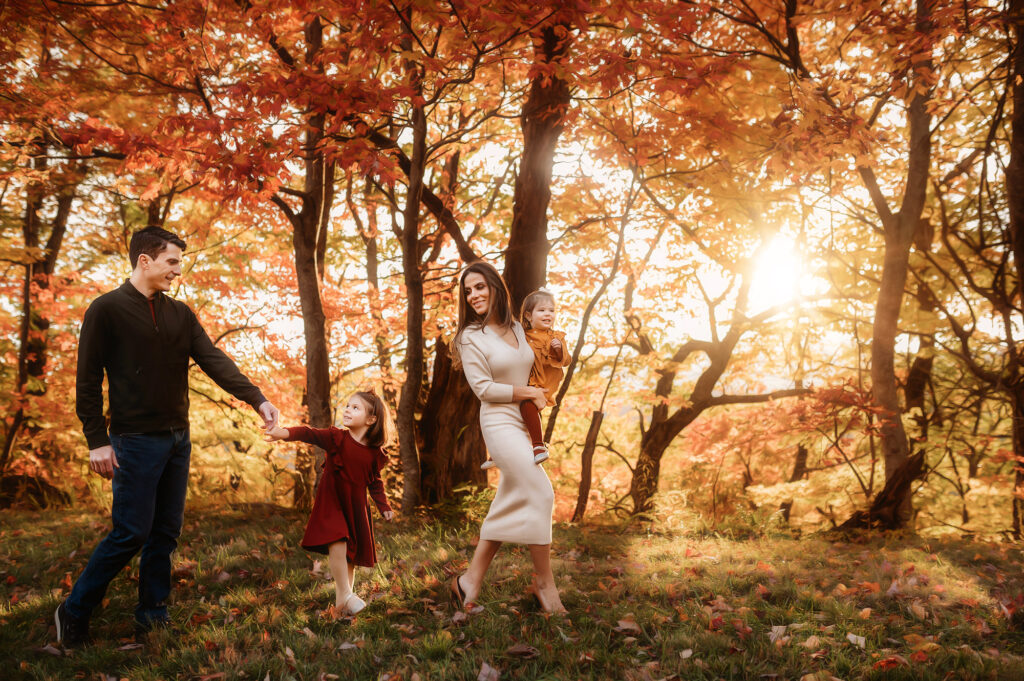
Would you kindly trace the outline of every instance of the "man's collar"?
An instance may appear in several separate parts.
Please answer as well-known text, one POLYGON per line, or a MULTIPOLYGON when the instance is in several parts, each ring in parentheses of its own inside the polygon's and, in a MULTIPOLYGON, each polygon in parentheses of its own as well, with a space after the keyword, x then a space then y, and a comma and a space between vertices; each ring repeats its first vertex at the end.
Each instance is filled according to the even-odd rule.
POLYGON ((163 291, 156 290, 153 295, 152 299, 149 299, 132 284, 131 279, 127 278, 120 288, 129 295, 138 299, 145 301, 158 299, 162 295, 163 291))

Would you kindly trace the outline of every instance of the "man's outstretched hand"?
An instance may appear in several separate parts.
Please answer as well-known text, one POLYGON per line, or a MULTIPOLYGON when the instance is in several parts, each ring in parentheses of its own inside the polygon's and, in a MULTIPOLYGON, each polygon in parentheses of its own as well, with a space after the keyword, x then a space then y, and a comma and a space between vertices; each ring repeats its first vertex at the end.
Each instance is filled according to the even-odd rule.
POLYGON ((95 472, 108 479, 113 477, 115 468, 120 468, 112 446, 108 444, 89 451, 89 460, 90 469, 95 472))
POLYGON ((268 431, 278 427, 279 411, 270 401, 265 401, 259 406, 258 411, 260 415, 264 420, 263 428, 268 431))

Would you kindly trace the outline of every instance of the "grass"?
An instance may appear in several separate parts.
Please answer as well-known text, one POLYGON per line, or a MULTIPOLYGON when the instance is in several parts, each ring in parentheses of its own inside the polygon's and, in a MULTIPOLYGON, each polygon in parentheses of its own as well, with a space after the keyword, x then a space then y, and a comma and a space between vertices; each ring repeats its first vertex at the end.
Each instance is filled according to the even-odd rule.
POLYGON ((126 571, 112 583, 107 604, 92 616, 95 644, 66 655, 56 653, 52 612, 107 529, 106 517, 91 512, 5 512, 0 519, 0 658, 5 679, 336 679, 487 679, 490 669, 502 679, 927 679, 1024 679, 1024 637, 1009 625, 1024 588, 1024 556, 1017 545, 906 536, 839 541, 769 537, 734 540, 713 536, 649 532, 637 527, 555 527, 555 565, 570 618, 546 617, 524 594, 530 578, 529 558, 522 547, 504 547, 493 567, 481 603, 486 609, 463 623, 455 621, 444 583, 466 564, 477 525, 459 517, 378 526, 381 564, 357 571, 357 590, 371 605, 354 620, 330 621, 320 614, 334 599, 326 568, 296 546, 305 518, 291 510, 261 506, 231 509, 192 504, 175 561, 175 587, 171 612, 181 631, 155 633, 144 649, 131 645, 135 575, 126 571))

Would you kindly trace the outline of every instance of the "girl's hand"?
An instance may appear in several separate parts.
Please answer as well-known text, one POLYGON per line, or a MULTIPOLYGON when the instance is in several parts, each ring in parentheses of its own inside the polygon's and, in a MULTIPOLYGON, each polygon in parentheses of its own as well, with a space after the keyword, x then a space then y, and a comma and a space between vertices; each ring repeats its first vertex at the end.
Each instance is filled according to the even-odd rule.
POLYGON ((556 349, 558 349, 562 347, 562 345, 558 338, 553 338, 550 344, 551 348, 556 349))
POLYGON ((382 513, 383 516, 385 520, 390 522, 394 519, 395 515, 395 514, 393 510, 387 510, 382 513))
POLYGON ((287 439, 290 434, 286 428, 279 426, 274 426, 271 428, 267 428, 265 432, 265 442, 272 442, 287 439))

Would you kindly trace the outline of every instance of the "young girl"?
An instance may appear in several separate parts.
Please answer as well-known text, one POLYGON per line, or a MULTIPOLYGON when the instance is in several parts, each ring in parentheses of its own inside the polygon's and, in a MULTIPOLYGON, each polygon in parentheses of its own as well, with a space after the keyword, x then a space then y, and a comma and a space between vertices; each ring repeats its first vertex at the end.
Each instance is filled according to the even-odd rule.
POLYGON ((343 412, 342 422, 346 429, 336 428, 319 429, 302 426, 287 428, 278 426, 267 432, 266 441, 284 440, 305 442, 322 448, 326 454, 322 478, 301 544, 307 550, 328 555, 328 564, 336 586, 336 613, 351 615, 363 609, 367 604, 353 592, 355 565, 371 567, 377 563, 372 523, 367 498, 367 491, 385 520, 390 521, 395 516, 385 495, 380 473, 388 458, 382 449, 392 442, 393 428, 386 406, 374 392, 356 392, 349 400, 343 412))
MULTIPOLYGON (((527 341, 534 353, 535 357, 528 384, 546 390, 547 406, 554 406, 554 395, 563 377, 563 367, 569 365, 570 357, 564 332, 552 330, 555 319, 555 301, 552 293, 543 288, 531 293, 524 299, 521 310, 521 320, 527 341)), ((533 444, 534 461, 537 465, 549 458, 548 447, 542 437, 540 414, 536 405, 530 399, 520 403, 520 410, 533 444)), ((482 470, 493 467, 495 462, 489 459, 481 465, 482 470)))

